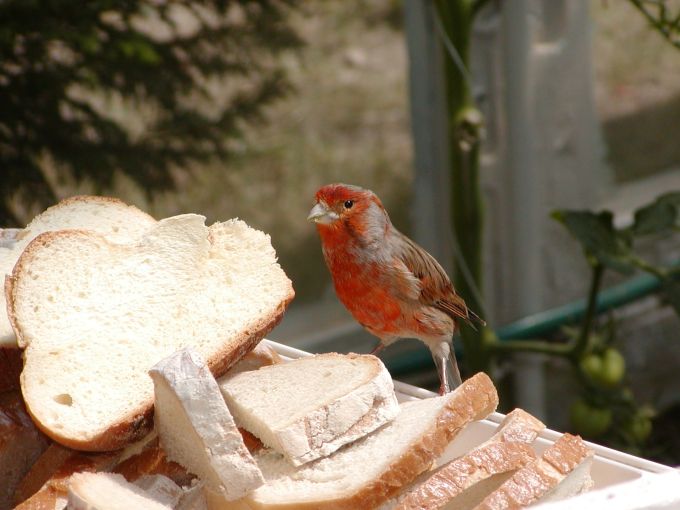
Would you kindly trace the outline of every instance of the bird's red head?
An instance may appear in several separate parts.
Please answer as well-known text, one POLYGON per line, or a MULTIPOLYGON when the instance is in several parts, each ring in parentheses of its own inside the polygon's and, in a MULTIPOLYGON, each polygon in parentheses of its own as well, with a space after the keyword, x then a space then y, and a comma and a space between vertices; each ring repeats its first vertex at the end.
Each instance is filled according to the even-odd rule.
POLYGON ((372 192, 354 185, 342 184, 329 184, 319 189, 315 196, 316 202, 307 219, 315 222, 319 231, 322 236, 331 234, 340 235, 344 233, 354 237, 365 238, 383 235, 389 224, 389 218, 379 198, 372 192))

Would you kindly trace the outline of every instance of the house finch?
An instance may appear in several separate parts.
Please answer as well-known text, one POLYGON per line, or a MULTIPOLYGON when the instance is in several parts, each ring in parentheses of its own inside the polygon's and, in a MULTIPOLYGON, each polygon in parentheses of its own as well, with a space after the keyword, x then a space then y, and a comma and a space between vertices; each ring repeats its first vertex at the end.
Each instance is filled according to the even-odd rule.
POLYGON ((379 343, 373 354, 400 338, 418 338, 430 348, 440 379, 440 395, 450 391, 462 383, 451 342, 459 320, 480 319, 468 309, 442 268, 432 256, 395 228, 380 200, 373 192, 355 186, 343 184, 331 184, 323 187, 315 194, 316 202, 307 219, 315 222, 321 239, 324 258, 331 274, 336 292, 340 300, 359 323, 372 334, 378 337, 379 343))

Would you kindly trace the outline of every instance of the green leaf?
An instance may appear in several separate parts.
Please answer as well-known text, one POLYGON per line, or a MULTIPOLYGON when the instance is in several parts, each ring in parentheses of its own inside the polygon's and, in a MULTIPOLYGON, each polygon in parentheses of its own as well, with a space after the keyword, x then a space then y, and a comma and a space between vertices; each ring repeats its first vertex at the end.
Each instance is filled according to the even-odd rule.
POLYGON ((679 218, 678 209, 680 209, 680 192, 671 192, 658 197, 653 203, 636 210, 634 217, 634 223, 631 230, 634 235, 638 236, 662 233, 677 228, 679 218))
POLYGON ((592 259, 601 264, 625 274, 630 274, 635 270, 631 262, 631 240, 628 234, 616 230, 613 225, 613 216, 611 212, 605 211, 598 213, 587 211, 557 210, 552 213, 552 217, 563 224, 569 231, 581 244, 590 263, 593 263, 592 259))

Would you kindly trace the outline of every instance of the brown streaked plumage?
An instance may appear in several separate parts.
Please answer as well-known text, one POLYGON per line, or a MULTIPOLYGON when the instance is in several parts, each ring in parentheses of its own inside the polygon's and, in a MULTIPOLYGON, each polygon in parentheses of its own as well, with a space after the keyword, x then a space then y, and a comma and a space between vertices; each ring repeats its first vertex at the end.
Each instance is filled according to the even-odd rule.
POLYGON ((460 321, 481 320, 467 308, 464 301, 456 292, 446 273, 432 256, 395 228, 378 197, 371 191, 345 184, 333 184, 322 187, 316 194, 316 204, 307 218, 316 223, 321 240, 324 257, 329 268, 338 297, 359 323, 381 340, 374 353, 399 338, 419 338, 430 348, 440 377, 440 392, 446 392, 461 383, 451 339, 460 321))

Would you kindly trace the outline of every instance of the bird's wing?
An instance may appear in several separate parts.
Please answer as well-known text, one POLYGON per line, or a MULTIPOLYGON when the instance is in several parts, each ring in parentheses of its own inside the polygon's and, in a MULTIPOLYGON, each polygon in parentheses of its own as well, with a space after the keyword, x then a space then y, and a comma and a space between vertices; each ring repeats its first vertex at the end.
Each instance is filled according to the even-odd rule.
POLYGON ((470 313, 464 301, 456 292, 446 273, 436 260, 427 252, 401 233, 395 230, 394 234, 393 255, 396 261, 404 265, 411 278, 419 282, 417 288, 418 292, 416 299, 421 303, 435 307, 450 315, 453 319, 459 318, 470 321, 470 313))

